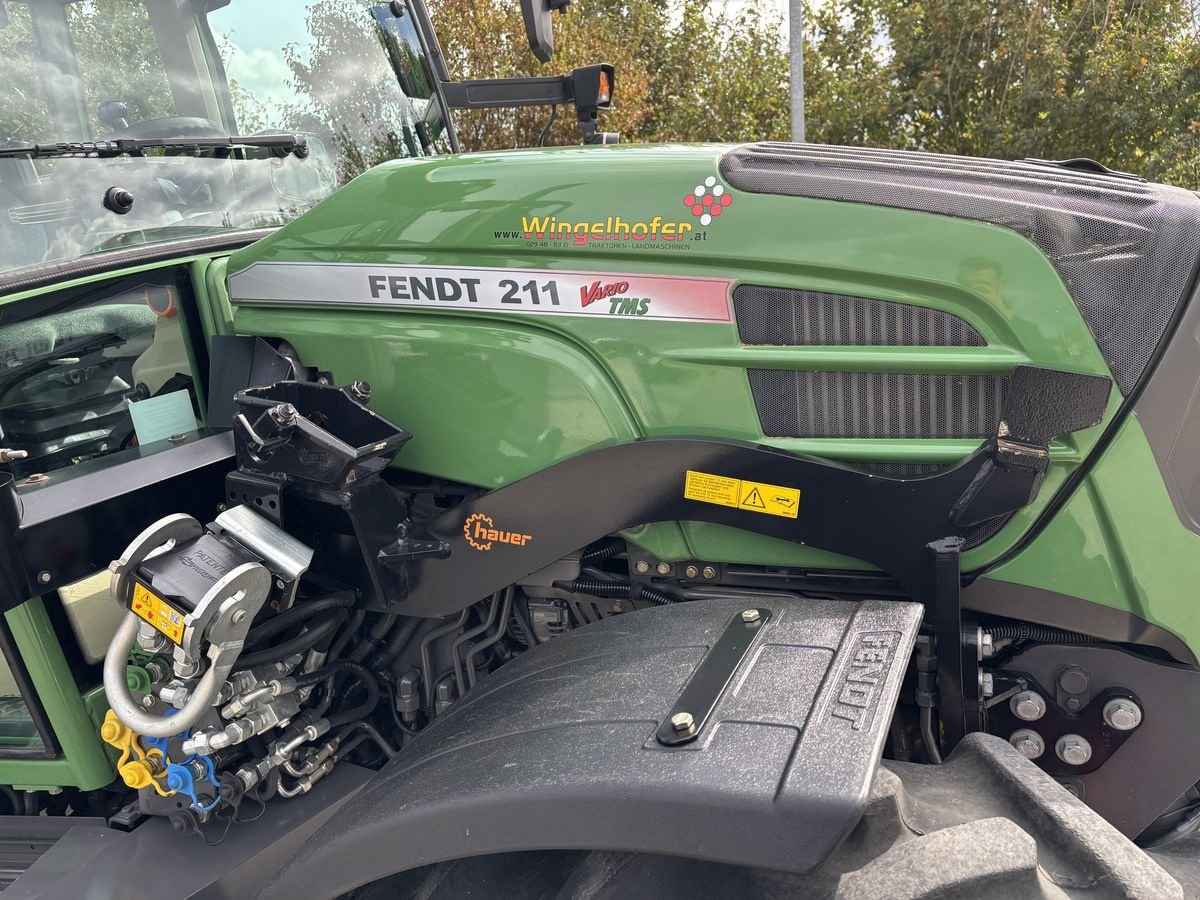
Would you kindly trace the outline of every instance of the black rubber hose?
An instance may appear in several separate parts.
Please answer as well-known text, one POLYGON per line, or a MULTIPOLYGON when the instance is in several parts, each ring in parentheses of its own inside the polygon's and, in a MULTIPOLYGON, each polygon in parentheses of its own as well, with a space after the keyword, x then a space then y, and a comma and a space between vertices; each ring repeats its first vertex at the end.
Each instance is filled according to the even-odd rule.
POLYGON ((299 635, 280 644, 258 651, 240 656, 235 666, 240 669, 277 662, 295 654, 306 651, 332 635, 346 618, 346 609, 331 609, 326 616, 313 623, 299 635))
POLYGON ((396 613, 385 613, 372 627, 367 638, 353 649, 348 657, 355 662, 360 662, 372 653, 392 627, 397 617, 396 613))
POLYGON ((376 658, 373 662, 374 668, 381 668, 386 666, 397 657, 415 633, 421 623, 421 619, 414 617, 408 617, 395 628, 390 636, 379 651, 376 658))
POLYGON ((517 635, 517 639, 527 647, 532 647, 539 643, 537 637, 532 628, 532 624, 529 617, 527 602, 524 598, 519 598, 514 601, 513 608, 513 614, 517 627, 517 631, 522 633, 517 635))
POLYGON ((367 697, 355 707, 334 714, 327 717, 331 730, 341 726, 364 718, 374 711, 380 696, 378 683, 374 676, 364 667, 359 666, 355 673, 367 690, 367 697))
POLYGON ((247 648, 254 647, 270 637, 330 609, 349 608, 354 602, 354 596, 349 593, 339 593, 304 602, 252 628, 247 635, 245 642, 247 648))
POLYGON ((337 660, 310 673, 295 677, 297 688, 315 684, 342 672, 353 672, 357 674, 370 671, 363 666, 350 660, 337 660))
POLYGON ((1092 636, 1041 625, 1026 623, 1018 623, 987 627, 983 629, 992 635, 993 641, 1003 639, 1018 641, 1032 640, 1045 643, 1078 644, 1100 643, 1101 639, 1092 636))
POLYGON ((349 621, 330 647, 327 657, 327 661, 331 661, 340 657, 341 653, 362 624, 365 618, 365 610, 357 609, 352 613, 349 621))
POLYGON ((678 602, 677 598, 651 586, 618 581, 607 581, 595 578, 581 577, 569 582, 556 582, 555 586, 573 593, 581 593, 608 599, 628 599, 647 602, 656 605, 668 605, 678 602))
POLYGON ((616 538, 609 538, 587 549, 581 556, 581 565, 593 565, 606 560, 626 550, 626 541, 616 538))

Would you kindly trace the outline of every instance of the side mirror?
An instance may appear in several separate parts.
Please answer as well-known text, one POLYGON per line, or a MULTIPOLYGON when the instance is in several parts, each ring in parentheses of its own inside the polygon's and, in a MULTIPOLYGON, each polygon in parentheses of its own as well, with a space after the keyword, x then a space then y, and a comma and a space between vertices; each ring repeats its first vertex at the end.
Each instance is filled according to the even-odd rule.
POLYGON ((598 131, 598 111, 611 107, 615 77, 614 66, 607 64, 597 64, 589 66, 576 68, 571 75, 577 118, 584 144, 617 144, 620 138, 617 134, 598 131))
POLYGON ((565 11, 571 0, 521 0, 522 14, 530 48, 536 58, 542 62, 549 62, 554 51, 554 40, 551 16, 551 10, 565 11))

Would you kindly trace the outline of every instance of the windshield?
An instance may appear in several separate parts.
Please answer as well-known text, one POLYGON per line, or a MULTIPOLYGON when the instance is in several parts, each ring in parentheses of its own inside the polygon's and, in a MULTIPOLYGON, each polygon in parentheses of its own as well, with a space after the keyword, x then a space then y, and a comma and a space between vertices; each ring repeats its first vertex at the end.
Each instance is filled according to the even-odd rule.
POLYGON ((451 137, 410 12, 395 17, 390 3, 351 0, 0 0, 0 69, 5 87, 0 93, 0 153, 19 144, 135 139, 145 141, 281 134, 300 136, 305 153, 288 153, 264 147, 145 149, 140 155, 98 156, 32 154, 0 159, 0 278, 14 270, 142 243, 280 225, 304 212, 357 174, 388 159, 452 152, 451 137), (113 187, 132 195, 132 208, 104 200, 113 187))

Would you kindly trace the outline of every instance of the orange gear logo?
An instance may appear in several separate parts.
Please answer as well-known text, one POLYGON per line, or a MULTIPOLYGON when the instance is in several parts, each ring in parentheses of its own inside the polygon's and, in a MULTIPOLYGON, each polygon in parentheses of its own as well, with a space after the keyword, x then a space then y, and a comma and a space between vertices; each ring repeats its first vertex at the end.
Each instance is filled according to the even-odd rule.
POLYGON ((502 543, 517 546, 523 546, 533 539, 531 535, 513 531, 505 531, 496 528, 492 518, 482 513, 475 513, 467 517, 463 526, 464 537, 470 546, 479 551, 487 551, 492 549, 494 543, 502 543))

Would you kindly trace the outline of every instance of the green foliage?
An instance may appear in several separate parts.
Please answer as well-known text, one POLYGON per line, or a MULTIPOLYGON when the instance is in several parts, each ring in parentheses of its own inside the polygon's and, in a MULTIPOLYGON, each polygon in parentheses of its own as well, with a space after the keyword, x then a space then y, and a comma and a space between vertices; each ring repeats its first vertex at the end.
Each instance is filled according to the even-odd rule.
POLYGON ((1173 0, 921 0, 831 0, 808 10, 805 66, 808 140, 817 142, 866 144, 1005 158, 1037 157, 1058 159, 1085 156, 1156 179, 1200 187, 1200 50, 1194 5, 1173 0))

